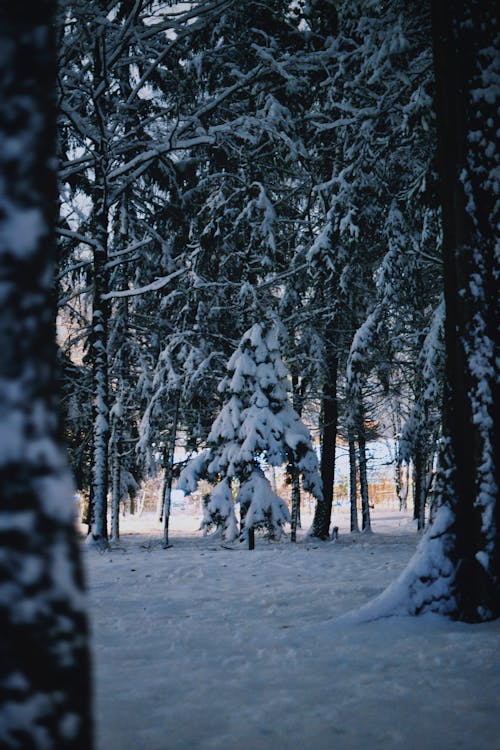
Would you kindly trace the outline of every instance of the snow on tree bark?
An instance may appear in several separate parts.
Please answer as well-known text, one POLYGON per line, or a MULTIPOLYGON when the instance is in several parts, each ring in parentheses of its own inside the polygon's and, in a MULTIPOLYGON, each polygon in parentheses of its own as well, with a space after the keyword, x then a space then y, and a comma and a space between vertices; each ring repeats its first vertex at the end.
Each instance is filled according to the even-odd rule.
POLYGON ((436 108, 439 138, 438 153, 443 224, 443 254, 445 289, 445 335, 446 353, 443 434, 435 493, 438 507, 435 517, 403 575, 376 600, 365 607, 354 617, 362 619, 399 614, 434 612, 468 622, 485 621, 500 617, 500 550, 498 488, 498 377, 495 361, 495 343, 498 330, 498 233, 499 209, 496 186, 499 158, 494 128, 499 100, 500 53, 497 15, 491 3, 485 0, 469 3, 435 0, 433 6, 433 41, 436 78, 436 108))
POLYGON ((0 362, 0 547, 0 745, 7 750, 23 748, 38 750, 89 750, 92 745, 90 714, 90 687, 82 577, 74 523, 73 485, 60 439, 57 410, 54 294, 52 284, 53 275, 56 184, 54 169, 55 137, 54 91, 55 85, 55 51, 51 25, 56 3, 42 0, 26 9, 25 4, 0 3, 0 340, 2 355, 0 362))
POLYGON ((440 495, 443 506, 450 509, 454 517, 445 537, 448 541, 447 553, 453 564, 454 572, 450 585, 450 608, 452 616, 469 621, 489 619, 500 616, 500 552, 498 488, 498 371, 495 364, 495 343, 498 332, 499 206, 496 186, 500 162, 495 124, 500 100, 500 59, 498 17, 491 3, 486 0, 471 3, 433 2, 434 47, 437 87, 436 104, 439 138, 439 160, 443 217, 443 257, 445 272, 445 319, 446 365, 443 432, 446 440, 447 472, 441 479, 440 495))

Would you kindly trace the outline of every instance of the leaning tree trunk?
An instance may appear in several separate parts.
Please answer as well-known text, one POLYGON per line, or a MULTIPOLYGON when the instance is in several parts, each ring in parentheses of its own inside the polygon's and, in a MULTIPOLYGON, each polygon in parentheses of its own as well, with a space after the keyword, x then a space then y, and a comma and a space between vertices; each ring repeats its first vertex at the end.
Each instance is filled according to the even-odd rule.
POLYGON ((498 296, 498 234, 499 210, 495 188, 499 166, 499 148, 495 148, 499 91, 496 81, 500 58, 498 20, 494 5, 488 0, 466 3, 453 0, 433 0, 432 13, 438 135, 438 155, 443 227, 443 263, 446 307, 445 336, 446 361, 443 412, 443 438, 435 490, 438 511, 408 568, 380 599, 365 608, 364 617, 431 611, 468 622, 486 621, 500 617, 500 512, 498 500, 498 380, 495 362, 495 344, 499 323, 498 296))
POLYGON ((82 577, 75 528, 73 485, 60 439, 56 383, 55 298, 52 282, 55 240, 56 179, 53 171, 55 158, 55 53, 52 23, 56 3, 42 0, 27 7, 24 3, 0 2, 0 328, 0 547, 0 576, 3 591, 0 601, 0 682, 2 686, 0 708, 0 746, 5 750, 90 750, 91 746, 90 691, 86 620, 82 604, 82 577))

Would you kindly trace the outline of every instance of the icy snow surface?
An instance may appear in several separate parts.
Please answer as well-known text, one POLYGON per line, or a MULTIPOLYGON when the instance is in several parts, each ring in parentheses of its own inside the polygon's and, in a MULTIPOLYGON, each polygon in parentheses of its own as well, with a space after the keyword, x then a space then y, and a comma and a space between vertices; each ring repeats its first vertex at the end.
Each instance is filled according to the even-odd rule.
POLYGON ((122 540, 107 553, 82 545, 87 573, 93 638, 98 750, 389 750, 394 747, 409 750, 497 750, 500 736, 500 622, 472 626, 450 622, 437 617, 387 619, 358 625, 337 623, 335 618, 369 601, 401 572, 418 542, 413 520, 395 510, 374 510, 372 536, 348 534, 348 509, 340 508, 334 514, 341 533, 337 542, 316 542, 304 537, 309 517, 295 546, 284 537, 280 543, 267 543, 258 536, 252 553, 238 543, 226 545, 197 531, 200 516, 177 510, 170 520, 171 549, 161 549, 161 526, 153 515, 122 519, 122 540))

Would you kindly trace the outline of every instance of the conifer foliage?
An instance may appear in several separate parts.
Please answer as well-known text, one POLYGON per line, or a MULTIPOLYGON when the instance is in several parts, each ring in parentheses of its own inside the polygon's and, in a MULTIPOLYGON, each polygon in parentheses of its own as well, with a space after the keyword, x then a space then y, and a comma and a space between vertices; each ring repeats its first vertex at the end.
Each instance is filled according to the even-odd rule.
MULTIPOLYGON (((203 530, 215 528, 228 539, 247 536, 257 526, 279 536, 288 514, 267 481, 266 467, 288 464, 292 488, 292 541, 295 537, 300 497, 299 479, 318 500, 311 535, 329 540, 334 496, 337 435, 350 441, 352 530, 357 529, 357 472, 362 499, 364 531, 371 530, 367 442, 373 430, 395 441, 396 487, 403 507, 403 462, 411 469, 415 517, 421 530, 451 509, 452 525, 473 529, 459 543, 449 542, 456 560, 467 560, 455 587, 488 587, 484 602, 496 597, 498 557, 498 490, 492 422, 497 389, 492 359, 498 279, 495 234, 498 159, 495 139, 498 41, 491 4, 392 0, 196 0, 190 4, 143 0, 60 0, 60 172, 61 206, 59 288, 65 315, 79 325, 93 384, 92 439, 77 470, 91 481, 94 542, 106 546, 108 487, 112 478, 115 512, 119 505, 120 476, 157 470, 161 451, 168 487, 174 478, 173 452, 177 445, 197 454, 180 478, 185 491, 193 492, 202 476, 216 486, 203 500, 203 530), (456 19, 461 55, 433 67, 432 14, 440 23, 434 51, 445 51, 448 19, 456 19), (298 417, 319 413, 321 481, 309 435, 298 417), (449 473, 437 478, 437 445, 442 435, 448 448, 449 473), (451 437, 465 432, 474 437, 472 449, 451 437), (287 398, 287 367, 293 389, 292 410, 287 398), (284 334, 280 341, 272 316, 279 316, 284 334), (438 149, 439 132, 455 134, 438 149), (451 104, 445 113, 440 75, 451 104), (450 396, 460 392, 463 400, 450 406, 450 396), (466 497, 478 503, 463 514, 466 497), (454 486, 442 481, 454 473, 459 477, 454 486), (440 150, 451 166, 444 173, 440 150), (485 44, 479 36, 492 26, 485 44)), ((499 607, 459 603, 448 610, 458 616, 487 617, 499 607)), ((69 404, 82 403, 86 377, 70 377, 66 391, 69 404)), ((69 412, 66 421, 75 436, 81 425, 69 412)), ((438 522, 435 538, 445 537, 438 522)))
POLYGON ((257 323, 246 331, 227 365, 228 373, 218 387, 225 400, 208 436, 206 451, 191 462, 181 474, 178 486, 186 491, 193 491, 201 477, 219 482, 204 505, 203 527, 207 529, 216 524, 229 539, 236 537, 236 526, 231 495, 231 480, 238 480, 239 490, 236 499, 240 506, 240 533, 246 536, 253 528, 267 528, 273 537, 280 537, 283 525, 291 519, 286 505, 273 491, 262 469, 262 465, 278 466, 289 463, 301 473, 304 489, 321 499, 321 481, 318 471, 318 464, 309 432, 289 402, 287 391, 287 370, 280 356, 278 325, 274 323, 263 324, 257 323))
POLYGON ((363 611, 366 617, 433 612, 468 622, 480 622, 500 617, 500 582, 497 425, 498 419, 498 371, 495 361, 495 323, 498 319, 498 294, 493 291, 498 267, 498 246, 497 233, 499 205, 493 188, 494 174, 498 174, 499 158, 492 127, 499 100, 498 77, 499 73, 498 20, 490 3, 484 0, 471 4, 437 1, 433 3, 433 38, 437 93, 438 149, 442 207, 445 316, 445 394, 443 410, 443 427, 436 493, 437 513, 416 553, 399 579, 363 611))

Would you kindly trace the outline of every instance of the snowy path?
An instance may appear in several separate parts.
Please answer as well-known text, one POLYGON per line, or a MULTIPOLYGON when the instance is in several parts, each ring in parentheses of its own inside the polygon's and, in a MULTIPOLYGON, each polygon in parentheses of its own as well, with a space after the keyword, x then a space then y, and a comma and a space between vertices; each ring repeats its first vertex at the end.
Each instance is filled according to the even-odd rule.
POLYGON ((342 535, 337 543, 267 544, 258 539, 255 551, 221 549, 220 544, 195 532, 197 520, 187 516, 172 520, 172 549, 164 550, 159 547, 160 527, 152 517, 125 521, 120 547, 104 554, 85 547, 94 651, 98 750, 388 750, 395 747, 407 750, 491 750, 499 748, 500 724, 499 622, 480 626, 454 624, 434 618, 389 620, 349 627, 335 623, 335 618, 376 596, 403 569, 417 542, 412 521, 396 512, 383 511, 373 520, 376 533, 369 537, 345 534, 348 516, 342 510, 335 515, 342 535))

